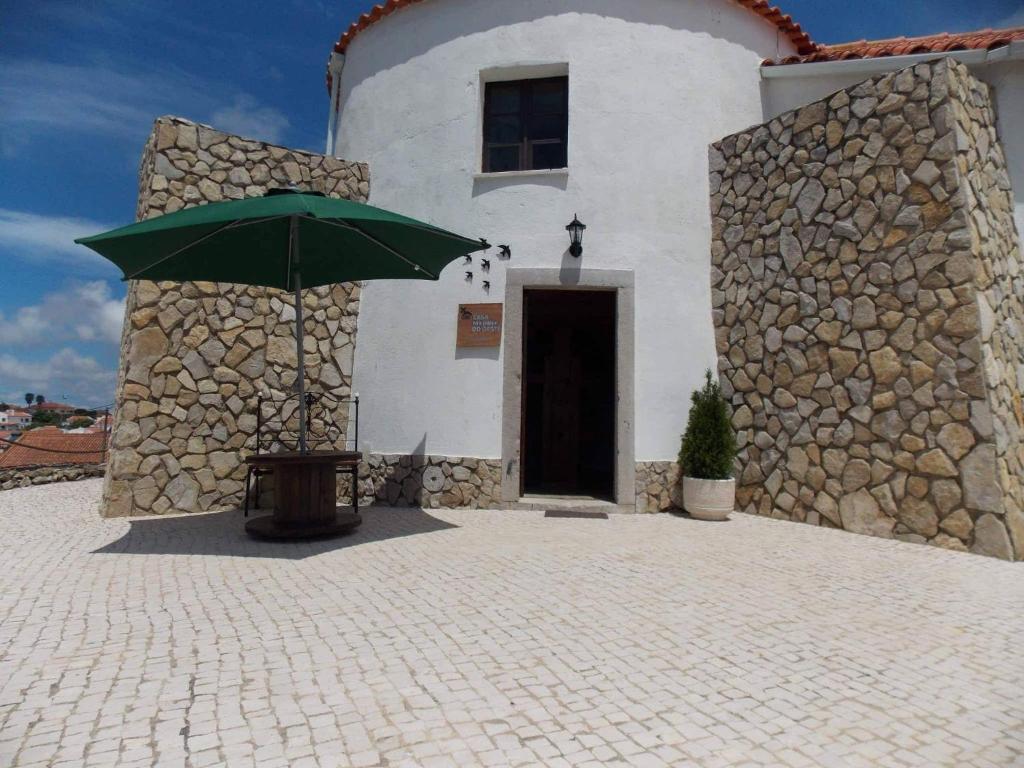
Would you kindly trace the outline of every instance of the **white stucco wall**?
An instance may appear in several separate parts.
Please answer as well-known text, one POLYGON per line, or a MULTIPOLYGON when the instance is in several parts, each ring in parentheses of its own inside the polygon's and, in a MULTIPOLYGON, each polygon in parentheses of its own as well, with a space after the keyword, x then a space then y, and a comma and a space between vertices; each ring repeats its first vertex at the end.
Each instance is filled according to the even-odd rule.
POLYGON ((979 70, 978 74, 992 86, 995 92, 997 116, 997 128, 1005 153, 1013 187, 1015 203, 1015 217, 1019 235, 1024 235, 1024 59, 993 65, 979 70))
MULTIPOLYGON (((975 76, 993 86, 999 133, 1006 154, 1015 196, 1015 215, 1018 231, 1024 234, 1024 58, 998 59, 1007 52, 987 54, 996 61, 977 61, 986 57, 986 52, 970 51, 955 55, 964 61, 975 76)), ((799 72, 799 76, 770 77, 762 82, 762 93, 767 117, 772 117, 851 86, 881 72, 899 70, 906 66, 909 56, 889 59, 876 59, 869 62, 856 61, 835 64, 773 68, 780 72, 790 71, 799 72), (865 66, 869 66, 871 71, 865 72, 865 66)), ((1017 57, 1024 55, 1024 43, 1013 43, 1008 51, 1017 57)), ((923 56, 914 59, 935 57, 923 56)))
POLYGON ((710 314, 707 144, 762 120, 758 67, 764 57, 792 53, 791 45, 771 24, 728 0, 434 0, 408 7, 362 32, 349 47, 343 73, 336 154, 371 164, 371 202, 512 249, 512 262, 500 262, 491 251, 492 271, 468 284, 461 263, 450 265, 438 283, 388 282, 368 283, 362 295, 354 383, 362 398, 361 438, 372 452, 421 453, 497 458, 501 456, 502 359, 498 353, 456 354, 456 312, 459 302, 503 301, 505 267, 635 270, 635 460, 669 460, 676 456, 691 393, 716 358, 710 314), (481 72, 495 68, 564 64, 569 68, 569 172, 510 178, 480 177, 481 72), (588 226, 581 261, 568 256, 566 226, 576 212, 588 226), (489 297, 480 286, 485 277, 492 282, 489 297))

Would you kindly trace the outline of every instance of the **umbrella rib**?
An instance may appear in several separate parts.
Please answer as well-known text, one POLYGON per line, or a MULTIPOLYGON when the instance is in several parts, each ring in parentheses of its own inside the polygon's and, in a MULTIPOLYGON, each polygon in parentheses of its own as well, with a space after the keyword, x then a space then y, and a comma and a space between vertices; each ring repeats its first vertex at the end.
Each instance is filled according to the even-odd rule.
POLYGON ((342 222, 329 219, 312 217, 303 217, 322 223, 337 227, 355 231, 370 241, 384 249, 410 266, 416 271, 425 273, 433 279, 438 279, 438 276, 405 256, 378 238, 359 227, 349 222, 342 222))
POLYGON ((173 258, 183 252, 227 230, 251 224, 257 224, 282 218, 284 216, 273 216, 260 219, 241 219, 232 221, 164 256, 124 277, 124 280, 131 280, 145 272, 173 258))
POLYGON ((490 247, 482 238, 479 240, 474 240, 426 223, 412 221, 414 222, 403 222, 404 226, 421 230, 437 235, 438 234, 475 245, 480 245, 485 244, 490 247))

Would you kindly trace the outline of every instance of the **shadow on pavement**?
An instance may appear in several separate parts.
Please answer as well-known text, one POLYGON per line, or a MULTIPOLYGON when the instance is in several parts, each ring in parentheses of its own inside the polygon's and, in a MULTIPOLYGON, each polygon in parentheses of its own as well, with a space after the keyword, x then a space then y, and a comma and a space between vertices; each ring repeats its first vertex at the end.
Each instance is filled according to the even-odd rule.
MULTIPOLYGON (((452 529, 458 526, 436 518, 419 508, 371 508, 362 510, 363 522, 353 533, 336 538, 301 542, 269 542, 252 539, 244 531, 245 518, 240 510, 221 512, 131 519, 129 531, 120 538, 94 551, 95 554, 163 554, 218 555, 299 560, 372 542, 452 529)), ((268 513, 258 510, 257 515, 268 513)))

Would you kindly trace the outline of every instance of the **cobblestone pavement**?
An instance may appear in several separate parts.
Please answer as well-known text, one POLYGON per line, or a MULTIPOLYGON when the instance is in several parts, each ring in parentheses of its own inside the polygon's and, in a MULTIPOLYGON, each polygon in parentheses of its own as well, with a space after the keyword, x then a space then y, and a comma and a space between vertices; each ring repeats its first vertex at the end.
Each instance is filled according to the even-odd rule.
POLYGON ((358 535, 327 543, 272 545, 246 540, 239 513, 131 521, 98 518, 99 480, 0 492, 0 765, 135 766, 748 766, 1024 765, 1024 567, 982 557, 740 515, 725 524, 703 523, 672 516, 620 516, 609 520, 547 519, 539 512, 370 510, 358 535))

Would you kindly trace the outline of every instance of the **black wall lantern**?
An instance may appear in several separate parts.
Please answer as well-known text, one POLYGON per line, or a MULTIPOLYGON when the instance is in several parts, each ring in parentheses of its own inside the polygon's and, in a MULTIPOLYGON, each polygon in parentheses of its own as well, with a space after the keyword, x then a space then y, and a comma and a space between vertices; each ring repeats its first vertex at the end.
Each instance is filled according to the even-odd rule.
POLYGON ((570 235, 571 241, 569 251, 572 256, 579 258, 583 252, 582 242, 583 232, 586 228, 586 225, 579 221, 578 217, 574 214, 574 219, 566 228, 570 235))

